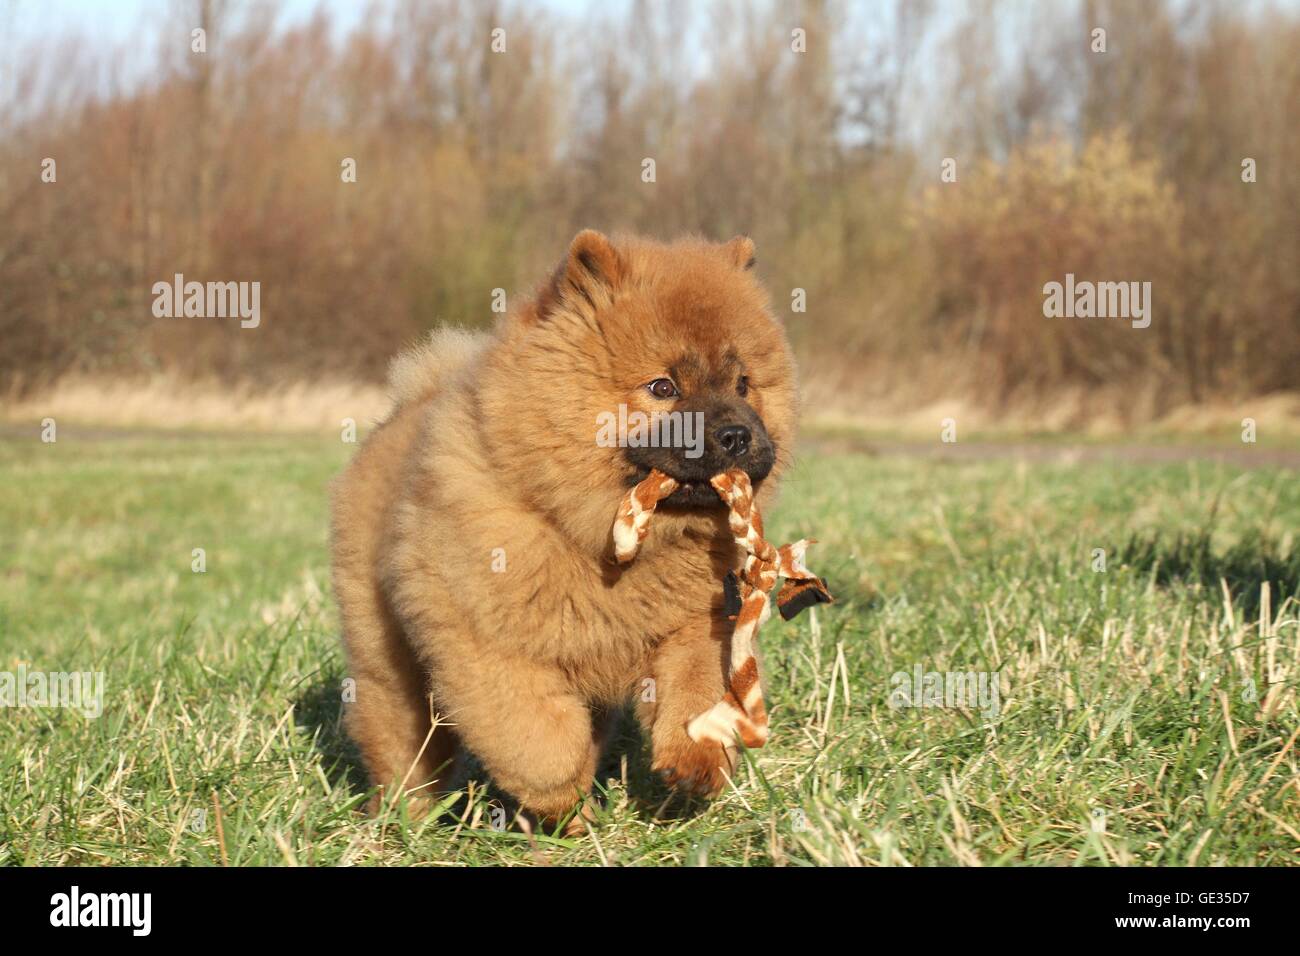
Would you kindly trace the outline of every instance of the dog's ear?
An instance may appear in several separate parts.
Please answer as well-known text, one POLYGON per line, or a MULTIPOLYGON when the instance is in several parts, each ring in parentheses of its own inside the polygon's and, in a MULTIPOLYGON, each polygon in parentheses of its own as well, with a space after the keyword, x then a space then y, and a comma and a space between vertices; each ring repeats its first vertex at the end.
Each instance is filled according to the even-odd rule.
POLYGON ((622 279, 622 261, 616 249, 605 235, 595 230, 585 229, 577 234, 570 244, 565 270, 566 277, 574 286, 588 287, 597 284, 610 288, 616 287, 622 279))
POLYGON ((620 284, 624 271, 624 263, 618 251, 605 235, 595 230, 584 229, 575 236, 570 245, 566 258, 556 269, 539 297, 537 312, 543 318, 552 312, 568 294, 576 293, 594 306, 598 295, 606 294, 620 284))
POLYGON ((742 270, 750 270, 756 265, 755 248, 753 241, 745 236, 737 236, 721 246, 727 259, 738 268, 742 270))

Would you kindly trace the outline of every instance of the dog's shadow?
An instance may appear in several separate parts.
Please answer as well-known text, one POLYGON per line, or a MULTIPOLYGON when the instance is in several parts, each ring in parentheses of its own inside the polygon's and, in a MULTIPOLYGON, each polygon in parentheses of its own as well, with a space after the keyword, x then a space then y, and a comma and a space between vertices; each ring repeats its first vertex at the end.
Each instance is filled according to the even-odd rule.
POLYGON ((624 788, 630 805, 640 817, 657 822, 688 819, 698 815, 708 806, 708 801, 674 791, 651 766, 651 749, 644 729, 630 705, 621 709, 615 716, 616 723, 595 775, 596 784, 594 791, 602 802, 615 789, 607 789, 607 781, 613 781, 614 788, 624 788))
POLYGON ((340 689, 343 679, 342 674, 322 671, 314 682, 304 687, 294 700, 296 722, 300 731, 314 740, 314 748, 321 758, 322 768, 331 787, 345 787, 358 796, 370 791, 369 782, 359 751, 347 734, 343 724, 344 704, 340 689))
MULTIPOLYGON (((708 803, 673 791, 651 767, 650 749, 643 729, 629 706, 615 714, 615 727, 596 770, 593 798, 603 811, 623 788, 636 815, 659 822, 688 819, 701 813, 708 803)), ((357 798, 373 793, 360 753, 345 730, 341 673, 323 672, 293 699, 299 730, 312 739, 331 787, 348 789, 357 798)), ((447 809, 448 820, 462 818, 469 806, 471 788, 481 802, 505 808, 508 819, 513 819, 520 808, 512 796, 496 787, 473 754, 467 751, 460 770, 450 782, 450 789, 462 791, 462 796, 447 809)), ((364 807, 364 801, 359 801, 358 812, 364 807)))

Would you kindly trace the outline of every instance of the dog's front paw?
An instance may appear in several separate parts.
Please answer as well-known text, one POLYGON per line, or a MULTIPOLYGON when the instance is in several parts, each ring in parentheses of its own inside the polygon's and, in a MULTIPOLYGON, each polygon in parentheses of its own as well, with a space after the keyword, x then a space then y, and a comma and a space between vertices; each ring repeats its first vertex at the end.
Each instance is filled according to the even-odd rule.
POLYGON ((696 742, 684 733, 673 735, 672 741, 655 746, 652 769, 661 774, 669 785, 679 790, 706 797, 716 796, 726 785, 736 766, 737 752, 735 747, 726 747, 712 740, 696 742))

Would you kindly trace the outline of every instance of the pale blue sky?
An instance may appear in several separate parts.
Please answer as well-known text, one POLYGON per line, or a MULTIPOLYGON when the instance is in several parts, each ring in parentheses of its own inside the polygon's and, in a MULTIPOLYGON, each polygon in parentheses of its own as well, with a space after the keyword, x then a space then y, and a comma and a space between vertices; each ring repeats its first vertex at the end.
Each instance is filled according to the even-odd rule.
MULTIPOLYGON (((27 39, 44 32, 78 29, 86 33, 112 39, 124 39, 142 23, 160 18, 174 10, 173 0, 0 0, 0 30, 11 33, 10 39, 27 39)), ((281 0, 283 21, 303 19, 321 3, 333 11, 336 20, 343 29, 359 20, 368 6, 367 0, 281 0)), ((630 0, 531 0, 530 4, 562 12, 580 13, 589 9, 617 12, 630 6, 630 0)), ((1274 3, 1283 8, 1300 6, 1300 0, 1234 0, 1235 6, 1258 9, 1274 3)), ((885 17, 894 0, 851 0, 848 5, 860 11, 878 7, 885 17)), ((964 6, 962 0, 938 0, 938 8, 964 6)), ((1050 3, 1054 0, 1019 0, 1019 5, 1050 3)), ((1198 0, 1187 0, 1195 5, 1198 0)))
MULTIPOLYGON (((4 62, 13 54, 45 40, 72 33, 92 43, 77 48, 84 51, 99 47, 106 52, 124 46, 136 54, 128 59, 105 57, 92 75, 101 89, 128 87, 150 75, 156 63, 161 26, 176 19, 184 27, 179 12, 194 3, 174 0, 0 0, 0 111, 7 105, 16 113, 22 113, 7 82, 12 78, 4 62)), ((329 9, 340 33, 356 25, 374 5, 368 0, 279 0, 278 26, 304 20, 321 5, 329 9)), ((998 8, 998 47, 1032 34, 1033 13, 1055 2, 1076 9, 1078 0, 1005 0, 998 8)), ((522 7, 539 7, 580 18, 589 13, 601 21, 626 13, 634 0, 528 0, 522 7)), ((891 37, 895 0, 844 0, 844 12, 878 36, 891 37)), ((931 33, 911 67, 909 80, 923 100, 925 85, 948 66, 933 41, 937 34, 931 33)), ((968 11, 973 0, 934 0, 938 22, 955 22, 968 11)), ((1300 0, 1230 0, 1238 8, 1264 15, 1269 8, 1300 8, 1300 0)), ((1193 9, 1207 7, 1213 0, 1175 0, 1193 9)), ((707 55, 692 49, 692 58, 699 54, 697 68, 708 70, 707 55)), ((261 0, 239 0, 237 6, 258 6, 261 0)), ((705 5, 687 0, 687 8, 696 12, 705 5)), ((49 56, 57 62, 58 48, 50 45, 49 56)), ((58 63, 49 63, 57 80, 58 63)))
MULTIPOLYGON (((13 30, 13 38, 21 41, 37 36, 43 31, 79 30, 84 33, 104 37, 110 41, 129 38, 137 26, 170 14, 176 5, 170 0, 0 0, 0 30, 13 30)), ((365 0, 297 0, 281 0, 281 23, 304 19, 320 5, 329 7, 341 29, 347 29, 363 16, 370 3, 365 0)), ((586 9, 590 0, 531 0, 536 5, 554 10, 578 12, 586 9)), ((601 3, 602 9, 625 7, 628 0, 601 3)))
MULTIPOLYGON (((75 65, 93 68, 89 75, 101 91, 122 89, 147 80, 155 68, 164 25, 174 20, 189 38, 182 12, 194 4, 194 0, 0 0, 0 126, 4 126, 6 109, 12 122, 27 118, 13 88, 13 71, 6 68, 9 60, 37 48, 50 66, 56 83, 62 51, 56 41, 65 36, 83 41, 73 46, 85 56, 125 48, 134 55, 126 59, 108 56, 75 65)), ((276 25, 280 27, 307 19, 319 7, 329 8, 339 34, 349 31, 375 5, 369 0, 272 0, 270 6, 277 10, 276 25)), ((575 15, 591 10, 619 14, 630 5, 631 0, 528 0, 528 5, 575 15)), ((265 0, 235 0, 236 8, 256 8, 265 0)))

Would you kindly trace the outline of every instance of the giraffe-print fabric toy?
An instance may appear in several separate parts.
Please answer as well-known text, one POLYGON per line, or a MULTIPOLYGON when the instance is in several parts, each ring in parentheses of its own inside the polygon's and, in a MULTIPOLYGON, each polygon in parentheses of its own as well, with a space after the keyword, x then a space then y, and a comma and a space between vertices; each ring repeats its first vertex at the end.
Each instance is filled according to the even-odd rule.
MULTIPOLYGON (((802 540, 777 548, 763 538, 762 520, 747 473, 734 468, 713 477, 710 482, 729 509, 729 530, 747 555, 741 572, 730 572, 724 584, 727 617, 735 619, 731 645, 728 689, 721 701, 688 722, 687 733, 696 742, 712 741, 734 748, 737 735, 747 748, 763 747, 770 731, 755 656, 757 631, 770 615, 769 593, 780 577, 786 581, 776 598, 783 619, 789 620, 806 607, 834 600, 823 582, 804 566, 805 550, 812 541, 802 540)), ((613 529, 614 553, 619 564, 629 563, 636 557, 657 504, 678 488, 678 481, 658 471, 654 471, 630 491, 621 504, 613 529)))

